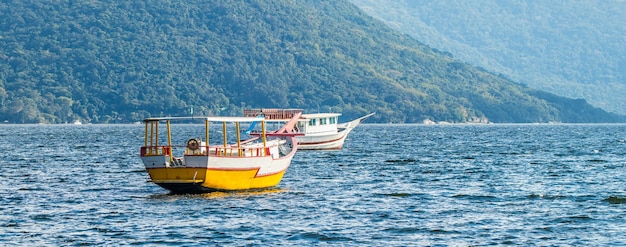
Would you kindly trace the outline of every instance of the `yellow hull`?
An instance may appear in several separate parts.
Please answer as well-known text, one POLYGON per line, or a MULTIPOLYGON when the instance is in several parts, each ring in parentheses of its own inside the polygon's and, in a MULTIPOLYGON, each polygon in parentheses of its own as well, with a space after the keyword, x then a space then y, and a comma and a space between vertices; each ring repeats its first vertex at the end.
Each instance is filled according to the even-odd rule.
POLYGON ((261 176, 257 176, 258 169, 233 170, 225 169, 187 168, 151 168, 147 170, 151 178, 152 182, 166 189, 176 192, 197 192, 247 190, 269 188, 276 186, 280 183, 285 172, 285 170, 272 174, 268 174, 261 176))

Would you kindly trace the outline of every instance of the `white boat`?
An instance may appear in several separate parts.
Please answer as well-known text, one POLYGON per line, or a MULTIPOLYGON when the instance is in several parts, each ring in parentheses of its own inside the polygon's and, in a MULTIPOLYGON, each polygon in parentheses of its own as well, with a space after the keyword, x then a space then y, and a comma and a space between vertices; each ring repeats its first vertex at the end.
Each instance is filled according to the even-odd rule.
MULTIPOLYGON (((338 119, 341 113, 316 113, 314 114, 301 114, 299 119, 293 130, 294 133, 300 133, 305 135, 296 137, 300 150, 341 150, 346 139, 351 131, 367 118, 375 114, 374 112, 361 117, 345 123, 338 123, 338 119)), ((250 109, 244 111, 244 116, 249 117, 253 117, 262 116, 270 122, 275 122, 279 123, 288 121, 295 113, 302 113, 302 109, 250 109)))
POLYGON ((290 132, 301 115, 296 113, 283 127, 276 131, 266 132, 266 120, 262 118, 228 117, 174 117, 152 118, 145 119, 145 131, 144 144, 140 150, 140 155, 152 182, 174 193, 196 193, 218 191, 256 190, 274 187, 278 185, 290 164, 298 146, 295 136, 300 135, 290 132), (194 131, 185 131, 185 136, 181 138, 172 133, 171 123, 176 121, 186 123, 200 122, 204 124, 185 125, 190 129, 195 126, 194 131), (258 127, 259 123, 261 128, 254 137, 241 141, 240 122, 258 127), (210 138, 209 128, 216 122, 222 127, 214 130, 219 137, 210 138), (178 146, 173 140, 188 140, 178 146), (204 138, 195 137, 188 139, 190 134, 194 136, 204 136, 204 138))

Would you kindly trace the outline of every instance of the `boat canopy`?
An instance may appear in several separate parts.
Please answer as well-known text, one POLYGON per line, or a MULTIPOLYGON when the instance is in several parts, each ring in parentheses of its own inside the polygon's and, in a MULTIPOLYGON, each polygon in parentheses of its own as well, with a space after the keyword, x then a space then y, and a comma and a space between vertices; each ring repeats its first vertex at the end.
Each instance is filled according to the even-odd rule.
POLYGON ((258 117, 239 117, 219 116, 215 116, 213 117, 165 117, 151 118, 147 118, 143 121, 146 122, 156 121, 179 120, 203 120, 211 122, 250 122, 265 121, 265 118, 260 116, 258 117))
POLYGON ((301 118, 307 119, 318 118, 336 117, 343 115, 339 113, 314 113, 312 114, 302 114, 301 118))

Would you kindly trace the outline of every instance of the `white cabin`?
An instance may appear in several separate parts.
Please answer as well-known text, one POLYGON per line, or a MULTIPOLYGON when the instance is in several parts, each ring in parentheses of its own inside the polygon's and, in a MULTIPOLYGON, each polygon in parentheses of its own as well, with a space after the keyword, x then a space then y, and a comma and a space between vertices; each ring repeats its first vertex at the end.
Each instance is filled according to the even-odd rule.
POLYGON ((341 114, 337 113, 318 113, 316 114, 302 114, 302 115, 296 126, 296 131, 302 133, 306 133, 306 135, 326 134, 333 133, 337 133, 337 129, 338 119, 341 114))

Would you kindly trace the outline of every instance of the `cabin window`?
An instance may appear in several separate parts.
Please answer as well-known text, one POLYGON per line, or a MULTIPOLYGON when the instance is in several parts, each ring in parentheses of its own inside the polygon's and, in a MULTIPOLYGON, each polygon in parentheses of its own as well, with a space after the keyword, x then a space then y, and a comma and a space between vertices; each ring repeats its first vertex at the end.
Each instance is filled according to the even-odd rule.
POLYGON ((331 117, 330 120, 330 124, 335 124, 336 123, 336 119, 338 118, 334 117, 331 117))
POLYGON ((320 125, 326 125, 327 123, 327 118, 320 118, 320 125))
POLYGON ((311 119, 309 123, 310 126, 315 126, 316 124, 316 119, 311 119))

